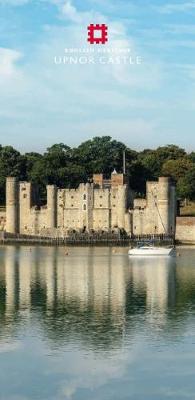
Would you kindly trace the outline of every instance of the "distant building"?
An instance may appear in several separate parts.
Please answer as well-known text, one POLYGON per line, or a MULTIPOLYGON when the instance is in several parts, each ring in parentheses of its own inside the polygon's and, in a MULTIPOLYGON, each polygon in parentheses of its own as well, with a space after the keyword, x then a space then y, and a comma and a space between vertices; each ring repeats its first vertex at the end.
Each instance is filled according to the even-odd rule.
POLYGON ((106 231, 108 232, 123 231, 130 235, 153 234, 173 234, 175 230, 176 210, 176 199, 175 188, 172 184, 169 178, 162 177, 156 182, 147 182, 147 188, 146 199, 134 199, 132 190, 128 186, 125 175, 113 171, 110 180, 105 180, 102 174, 94 174, 92 183, 81 183, 77 189, 60 189, 53 185, 47 185, 47 204, 41 207, 35 206, 35 200, 34 191, 31 183, 27 182, 17 182, 16 178, 8 177, 6 184, 6 218, 5 227, 6 231, 15 234, 62 236, 66 236, 69 231, 89 232, 106 231))

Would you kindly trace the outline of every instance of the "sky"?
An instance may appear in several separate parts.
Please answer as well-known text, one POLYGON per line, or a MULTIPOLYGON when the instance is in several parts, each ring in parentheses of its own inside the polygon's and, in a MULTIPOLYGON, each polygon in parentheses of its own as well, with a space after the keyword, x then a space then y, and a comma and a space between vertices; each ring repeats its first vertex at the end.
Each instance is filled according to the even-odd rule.
POLYGON ((0 144, 11 145, 23 152, 28 151, 43 151, 54 143, 63 143, 74 146, 95 136, 109 135, 135 149, 152 148, 168 144, 176 144, 190 151, 195 149, 195 1, 164 0, 23 0, 0 0, 0 144), (64 49, 76 48, 80 49, 87 48, 107 48, 130 49, 132 58, 139 56, 142 61, 140 65, 120 64, 113 63, 105 64, 58 64, 54 61, 64 55, 64 49), (107 24, 108 28, 108 45, 88 45, 87 40, 87 26, 91 23, 107 24))

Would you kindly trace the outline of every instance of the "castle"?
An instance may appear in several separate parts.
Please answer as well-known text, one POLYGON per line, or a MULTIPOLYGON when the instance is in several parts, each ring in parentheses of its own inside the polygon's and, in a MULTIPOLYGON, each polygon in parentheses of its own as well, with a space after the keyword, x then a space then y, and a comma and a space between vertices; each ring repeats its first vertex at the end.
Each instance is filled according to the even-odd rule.
POLYGON ((39 235, 58 237, 63 237, 68 235, 70 231, 83 232, 112 232, 125 231, 128 235, 159 234, 167 234, 171 235, 175 233, 176 215, 176 200, 175 187, 171 182, 169 178, 164 177, 160 177, 158 181, 152 182, 147 182, 146 195, 146 199, 136 199, 127 182, 126 176, 113 171, 109 180, 105 180, 102 174, 95 174, 91 183, 81 183, 77 189, 62 189, 58 188, 54 185, 47 185, 47 205, 39 207, 35 204, 34 191, 31 183, 27 182, 18 182, 16 178, 12 177, 8 177, 6 181, 6 214, 0 211, 1 228, 12 234, 39 235))

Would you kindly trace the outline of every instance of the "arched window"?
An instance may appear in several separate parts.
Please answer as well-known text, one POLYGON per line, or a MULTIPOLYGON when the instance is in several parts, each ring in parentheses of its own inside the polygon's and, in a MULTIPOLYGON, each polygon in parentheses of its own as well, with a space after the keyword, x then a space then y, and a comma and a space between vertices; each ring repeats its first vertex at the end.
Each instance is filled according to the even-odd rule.
POLYGON ((86 204, 83 205, 83 210, 86 210, 86 204))
POLYGON ((83 197, 84 200, 86 200, 86 194, 84 194, 83 197))

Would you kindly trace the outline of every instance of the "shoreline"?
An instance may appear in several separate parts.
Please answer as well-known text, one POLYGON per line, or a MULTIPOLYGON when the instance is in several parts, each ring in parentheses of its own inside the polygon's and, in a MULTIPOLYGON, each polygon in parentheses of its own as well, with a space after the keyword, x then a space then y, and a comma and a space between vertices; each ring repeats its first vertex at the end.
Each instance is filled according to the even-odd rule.
POLYGON ((87 234, 74 235, 65 237, 57 237, 35 236, 16 235, 7 234, 4 232, 0 238, 0 245, 9 244, 35 245, 64 246, 68 245, 71 246, 103 246, 101 245, 110 246, 126 246, 135 245, 139 242, 147 243, 151 242, 159 246, 164 245, 168 246, 181 243, 175 241, 173 237, 162 235, 149 235, 133 237, 121 236, 120 235, 104 234, 91 235, 87 234))

